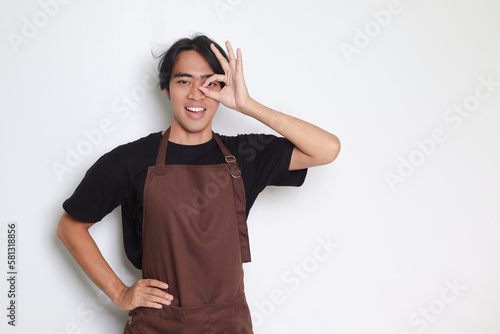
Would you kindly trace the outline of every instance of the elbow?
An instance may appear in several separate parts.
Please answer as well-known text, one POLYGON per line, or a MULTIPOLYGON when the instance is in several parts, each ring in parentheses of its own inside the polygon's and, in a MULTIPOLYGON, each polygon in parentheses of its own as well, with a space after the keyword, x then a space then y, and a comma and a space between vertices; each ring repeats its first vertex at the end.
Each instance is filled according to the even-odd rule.
POLYGON ((333 135, 332 134, 332 138, 326 143, 324 147, 324 151, 323 164, 329 164, 333 162, 338 156, 340 152, 341 146, 340 142, 337 136, 333 135))
POLYGON ((95 223, 88 223, 81 221, 75 219, 65 212, 62 216, 59 222, 57 229, 57 237, 61 240, 63 244, 67 246, 84 235, 81 233, 88 233, 88 229, 95 223))
POLYGON ((66 245, 72 232, 74 232, 74 228, 72 228, 78 226, 73 224, 71 224, 75 221, 65 212, 64 212, 58 224, 57 228, 57 232, 56 232, 58 237, 62 242, 62 243, 66 245))
POLYGON ((64 244, 65 237, 64 239, 65 234, 64 231, 64 227, 63 218, 61 218, 57 227, 57 235, 60 241, 61 240, 64 244))

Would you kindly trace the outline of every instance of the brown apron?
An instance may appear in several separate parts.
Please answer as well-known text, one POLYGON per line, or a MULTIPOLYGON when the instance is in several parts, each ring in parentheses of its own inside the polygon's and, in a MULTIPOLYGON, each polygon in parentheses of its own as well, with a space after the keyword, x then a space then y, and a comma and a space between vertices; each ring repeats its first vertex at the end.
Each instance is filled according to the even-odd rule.
POLYGON ((235 159, 217 136, 213 135, 227 163, 215 165, 165 165, 165 160, 170 129, 162 137, 155 165, 148 168, 144 192, 144 208, 142 234, 143 251, 142 260, 143 278, 151 278, 165 282, 170 286, 166 291, 175 297, 171 305, 158 309, 140 307, 130 312, 124 334, 179 333, 188 334, 253 334, 250 314, 244 293, 242 262, 250 262, 250 256, 245 209, 245 193, 242 178, 235 159))

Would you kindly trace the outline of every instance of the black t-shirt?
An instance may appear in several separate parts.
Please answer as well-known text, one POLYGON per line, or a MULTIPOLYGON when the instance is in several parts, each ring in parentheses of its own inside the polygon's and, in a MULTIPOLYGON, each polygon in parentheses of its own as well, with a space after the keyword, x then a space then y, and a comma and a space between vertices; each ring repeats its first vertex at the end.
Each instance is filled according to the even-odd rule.
MULTIPOLYGON (((102 156, 87 172, 72 196, 63 203, 64 210, 75 219, 85 222, 97 222, 121 204, 124 243, 126 253, 129 259, 137 268, 141 268, 142 244, 143 195, 148 166, 154 166, 162 135, 160 131, 135 141, 118 147, 102 156)), ((307 170, 292 171, 288 170, 294 145, 284 138, 260 134, 247 134, 249 135, 228 136, 218 135, 222 142, 236 158, 245 186, 247 216, 257 196, 267 185, 284 186, 300 186, 304 182, 307 170)), ((208 165, 225 163, 224 156, 213 138, 209 141, 199 145, 186 146, 169 142, 166 157, 166 164, 197 165, 208 165)))

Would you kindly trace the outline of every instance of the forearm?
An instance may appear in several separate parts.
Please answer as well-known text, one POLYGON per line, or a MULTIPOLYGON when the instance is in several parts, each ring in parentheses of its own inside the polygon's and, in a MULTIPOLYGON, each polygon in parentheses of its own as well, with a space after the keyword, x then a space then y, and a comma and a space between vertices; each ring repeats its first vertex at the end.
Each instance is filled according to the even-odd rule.
POLYGON ((64 213, 59 223, 57 232, 60 239, 70 252, 75 259, 95 285, 103 291, 114 303, 121 292, 126 288, 125 284, 118 278, 104 258, 94 240, 87 229, 94 224, 88 223, 78 222, 66 213, 64 213))
POLYGON ((102 255, 88 230, 94 224, 80 222, 65 213, 64 213, 59 223, 57 233, 62 242, 68 249, 75 259, 95 285, 101 289, 117 306, 123 310, 132 310, 138 307, 161 308, 165 305, 170 305, 173 298, 173 296, 163 291, 168 288, 168 284, 154 279, 142 279, 136 282, 130 287, 126 286, 113 271, 102 255))
POLYGON ((250 98, 241 111, 241 112, 258 120, 280 134, 294 144, 297 149, 307 157, 309 166, 328 164, 333 161, 338 155, 340 148, 340 143, 338 138, 334 135, 310 123, 272 109, 265 106, 250 98))

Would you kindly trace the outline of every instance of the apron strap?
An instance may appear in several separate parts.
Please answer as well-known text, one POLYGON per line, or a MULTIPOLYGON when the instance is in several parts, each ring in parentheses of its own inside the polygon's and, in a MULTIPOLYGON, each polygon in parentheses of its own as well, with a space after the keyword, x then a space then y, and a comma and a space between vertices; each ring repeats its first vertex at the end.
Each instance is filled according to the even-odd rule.
POLYGON ((222 143, 218 137, 214 132, 213 136, 215 140, 222 152, 225 158, 226 163, 228 164, 229 170, 230 173, 233 178, 239 178, 241 177, 241 173, 236 162, 236 158, 230 152, 222 143))
MULTIPOLYGON (((233 178, 241 178, 241 173, 236 162, 236 158, 230 152, 222 143, 216 134, 212 131, 213 136, 215 140, 222 152, 225 158, 226 163, 228 164, 230 173, 233 178)), ((168 144, 168 140, 170 132, 170 126, 165 132, 162 138, 157 155, 155 166, 158 167, 165 165, 166 157, 166 153, 168 144)))
POLYGON ((213 133, 214 138, 222 152, 229 167, 229 172, 233 179, 232 180, 238 224, 240 241, 242 262, 250 262, 251 258, 248 233, 246 218, 246 198, 243 180, 235 158, 221 141, 215 133, 213 133))
POLYGON ((165 132, 162 138, 158 151, 155 166, 157 167, 165 166, 167 148, 169 135, 170 133, 170 126, 165 132))

